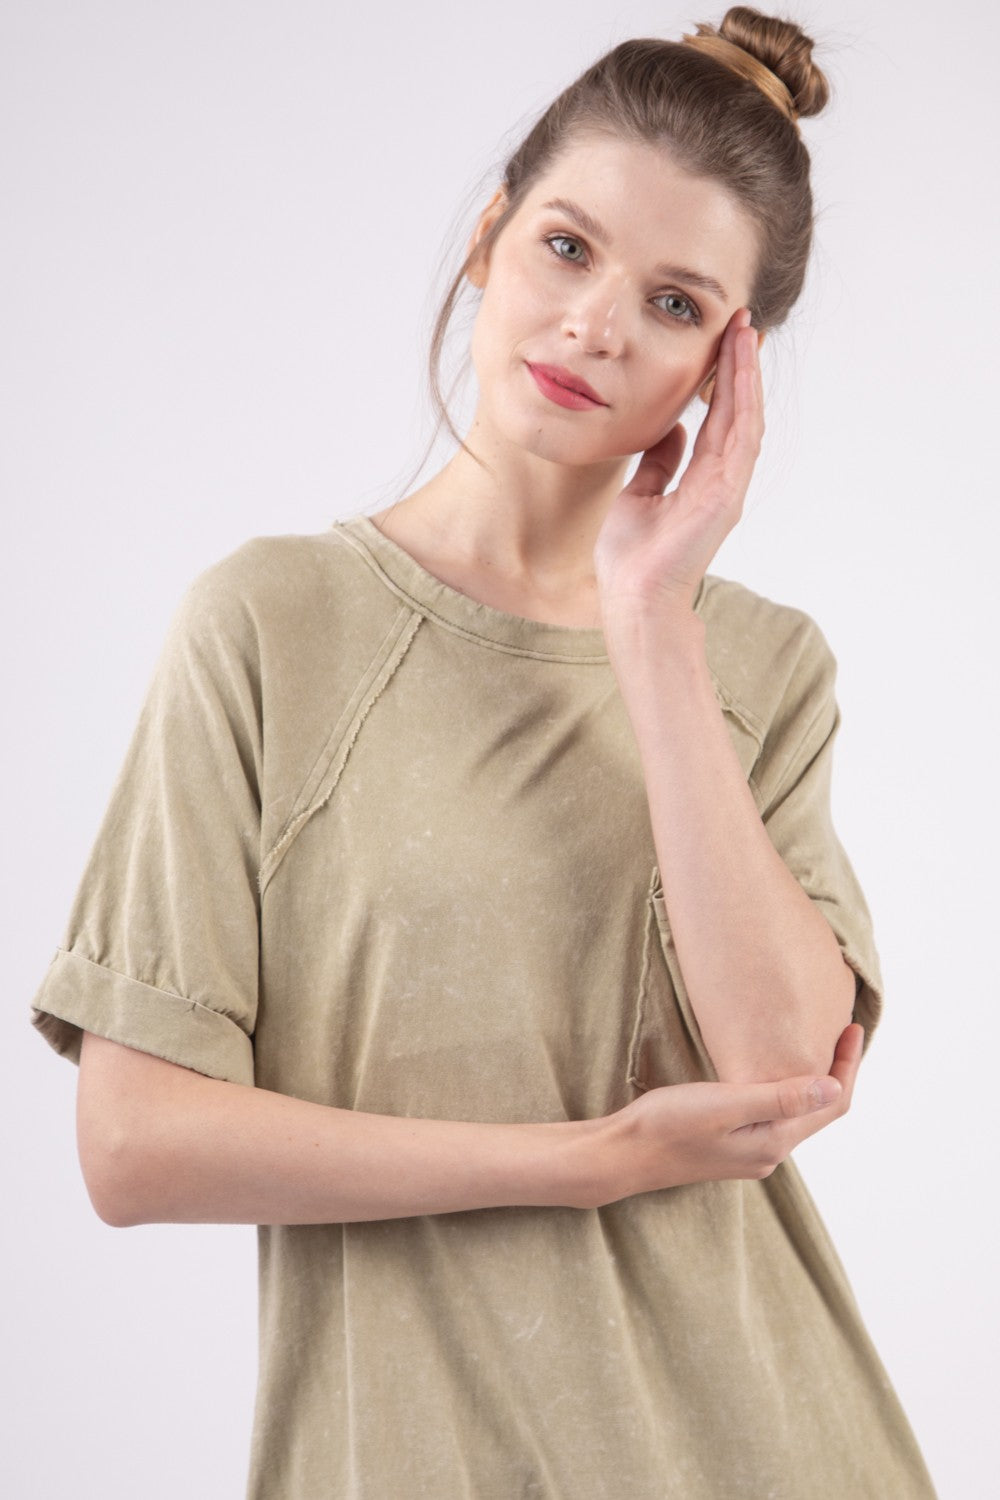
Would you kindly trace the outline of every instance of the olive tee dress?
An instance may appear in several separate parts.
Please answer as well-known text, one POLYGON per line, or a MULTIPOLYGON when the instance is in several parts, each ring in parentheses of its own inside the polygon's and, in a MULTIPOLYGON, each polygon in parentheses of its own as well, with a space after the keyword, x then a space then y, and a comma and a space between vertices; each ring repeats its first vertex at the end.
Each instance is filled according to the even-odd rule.
MULTIPOLYGON (((599 630, 539 624, 478 603, 436 579, 362 515, 315 535, 257 538, 200 575, 180 605, 74 905, 66 935, 34 1000, 34 1022, 58 1051, 77 1058, 83 1028, 215 1077, 360 1111, 473 1121, 559 1121, 607 1115, 649 1088, 713 1076, 672 945, 636 745, 599 630)), ((710 1182, 638 1195, 597 1210, 516 1207, 348 1224, 260 1227, 260 1375, 248 1495, 253 1500, 917 1500, 934 1495, 914 1439, 860 1319, 839 1261, 791 1161, 763 1181, 710 1182)), ((880 976, 865 902, 829 820, 830 757, 837 720, 831 651, 807 616, 710 575, 696 597, 719 704, 774 845, 830 923, 857 978, 856 1016, 871 1033, 880 1012, 880 976)))

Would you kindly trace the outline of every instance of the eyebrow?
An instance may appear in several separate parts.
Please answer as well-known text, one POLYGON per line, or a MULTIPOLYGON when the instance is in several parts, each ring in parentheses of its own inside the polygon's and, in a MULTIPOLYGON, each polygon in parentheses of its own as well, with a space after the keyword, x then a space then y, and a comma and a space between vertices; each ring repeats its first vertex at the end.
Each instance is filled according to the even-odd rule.
MULTIPOLYGON (((586 210, 571 200, 557 197, 541 206, 545 209, 560 212, 573 219, 590 236, 604 245, 609 243, 610 237, 602 225, 586 210)), ((716 279, 690 269, 673 265, 661 265, 655 268, 654 273, 658 278, 681 281, 710 292, 725 304, 729 301, 726 291, 716 279)))

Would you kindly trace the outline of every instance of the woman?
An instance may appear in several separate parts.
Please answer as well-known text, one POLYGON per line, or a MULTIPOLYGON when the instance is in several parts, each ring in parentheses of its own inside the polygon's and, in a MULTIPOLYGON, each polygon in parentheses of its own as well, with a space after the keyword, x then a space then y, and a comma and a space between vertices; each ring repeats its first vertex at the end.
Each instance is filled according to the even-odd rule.
POLYGON ((82 1167, 97 1210, 108 1222, 251 1222, 261 1227, 261 1365, 250 1496, 451 1497, 930 1497, 932 1486, 788 1151, 848 1108, 864 1035, 877 1022, 881 986, 865 903, 828 819, 834 662, 809 618, 705 573, 738 515, 762 434, 758 339, 784 319, 802 283, 812 223, 807 160, 796 118, 822 107, 826 88, 797 29, 740 7, 684 43, 630 42, 608 54, 555 102, 509 162, 441 316, 435 351, 463 278, 481 293, 472 346, 480 399, 466 440, 440 474, 396 505, 314 536, 258 538, 198 578, 180 607, 58 954, 34 1003, 42 1034, 79 1063, 82 1167), (689 463, 667 496, 685 446, 679 419, 699 390, 710 405, 689 463))

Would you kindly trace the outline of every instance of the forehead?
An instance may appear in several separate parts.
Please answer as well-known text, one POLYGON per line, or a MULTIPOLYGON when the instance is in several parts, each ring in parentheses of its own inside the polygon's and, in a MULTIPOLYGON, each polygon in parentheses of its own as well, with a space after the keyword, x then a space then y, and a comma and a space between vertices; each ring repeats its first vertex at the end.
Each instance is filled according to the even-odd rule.
POLYGON ((666 146, 589 135, 567 146, 533 185, 520 210, 535 217, 544 212, 543 205, 556 198, 567 199, 585 209, 608 235, 608 251, 653 264, 668 261, 691 267, 722 282, 741 303, 749 297, 756 259, 758 236, 754 222, 735 197, 719 180, 694 174, 679 165, 666 146))

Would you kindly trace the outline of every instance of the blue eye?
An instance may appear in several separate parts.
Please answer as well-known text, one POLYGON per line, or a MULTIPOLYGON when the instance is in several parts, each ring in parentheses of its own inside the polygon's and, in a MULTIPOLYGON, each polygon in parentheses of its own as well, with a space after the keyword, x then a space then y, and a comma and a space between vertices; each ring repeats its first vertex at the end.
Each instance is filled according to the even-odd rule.
POLYGON ((571 263, 580 263, 584 257, 584 252, 582 244, 571 236, 559 234, 546 237, 545 242, 556 256, 571 263), (567 245, 575 248, 578 254, 569 254, 556 247, 560 245, 567 245))
POLYGON ((700 316, 697 309, 689 299, 681 294, 672 292, 664 294, 654 300, 658 306, 663 306, 663 310, 676 320, 696 323, 700 322, 700 316))

